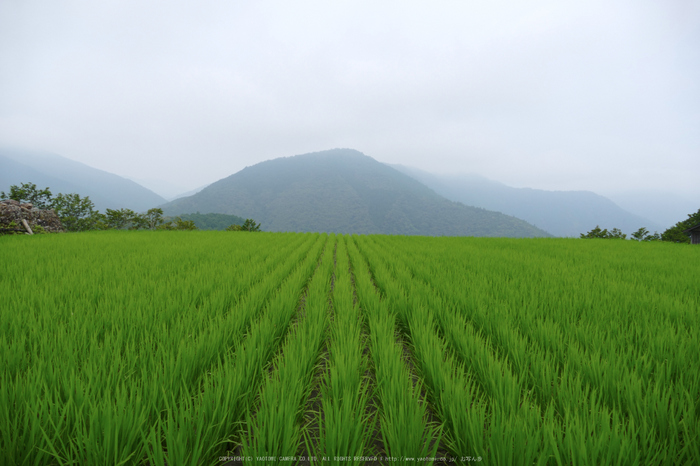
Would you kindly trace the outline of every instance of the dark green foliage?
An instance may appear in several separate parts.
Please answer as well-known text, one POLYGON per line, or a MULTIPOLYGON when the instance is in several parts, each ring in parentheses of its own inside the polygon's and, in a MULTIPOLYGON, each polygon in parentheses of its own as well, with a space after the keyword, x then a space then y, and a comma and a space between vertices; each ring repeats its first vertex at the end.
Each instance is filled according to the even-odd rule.
MULTIPOLYGON (((235 224, 240 225, 244 224, 245 219, 240 216, 217 213, 212 213, 202 214, 198 212, 197 213, 181 214, 180 217, 184 220, 192 220, 199 230, 226 230, 228 226, 235 224)), ((158 208, 161 212, 162 215, 162 210, 158 208)))
POLYGON ((52 197, 52 193, 48 187, 42 190, 38 189, 34 183, 21 183, 20 186, 12 185, 9 193, 0 192, 0 197, 4 199, 12 199, 22 202, 29 202, 39 209, 53 209, 59 217, 64 228, 68 231, 82 231, 108 228, 109 219, 94 208, 94 204, 88 196, 82 197, 76 193, 68 194, 59 193, 56 197, 52 197))
POLYGON ((698 211, 692 214, 688 214, 688 219, 678 222, 674 226, 669 228, 662 233, 661 238, 664 241, 680 243, 690 243, 690 235, 684 232, 684 231, 700 223, 700 208, 698 211))
POLYGON ((581 233, 579 238, 590 239, 626 239, 627 235, 623 233, 618 229, 614 227, 610 232, 606 229, 601 230, 601 228, 597 225, 596 227, 585 234, 581 233))
POLYGON ((121 209, 117 210, 107 209, 105 217, 106 221, 106 228, 115 229, 126 229, 130 230, 149 229, 154 229, 159 223, 157 220, 157 215, 152 219, 151 211, 161 209, 152 209, 144 214, 136 213, 130 209, 121 209))
POLYGON ((197 230, 197 228, 193 221, 189 220, 184 220, 180 217, 176 217, 173 220, 159 225, 155 228, 158 230, 197 230))
POLYGON ((656 232, 652 235, 644 226, 631 235, 633 240, 642 241, 659 241, 662 237, 656 232))
POLYGON ((6 235, 25 234, 26 231, 22 225, 18 225, 16 221, 12 221, 7 224, 0 224, 0 235, 6 235))
POLYGON ((642 241, 646 237, 649 235, 649 231, 644 227, 642 227, 630 235, 633 237, 631 238, 638 241, 642 241))
POLYGON ((105 221, 106 217, 94 209, 94 205, 88 196, 82 197, 76 193, 68 194, 63 194, 59 193, 51 202, 51 206, 60 218, 64 228, 68 231, 84 231, 98 229, 104 229, 106 226, 105 221))
MULTIPOLYGON (((137 213, 130 209, 125 208, 117 209, 106 209, 105 214, 100 213, 95 207, 89 196, 82 197, 76 193, 66 194, 59 193, 54 199, 48 187, 39 191, 34 183, 21 183, 20 187, 12 185, 9 193, 0 192, 1 199, 12 199, 22 202, 31 202, 36 207, 42 209, 53 209, 61 220, 64 228, 68 231, 79 231, 113 229, 127 229, 131 230, 148 229, 154 229, 163 223, 163 211, 159 208, 153 208, 144 213, 137 213)), ((170 228, 164 229, 197 229, 193 222, 180 219, 175 222, 171 222, 170 228)))
POLYGON ((545 232, 521 220, 499 213, 476 208, 449 201, 415 180, 350 148, 327 151, 266 161, 247 168, 206 188, 195 195, 173 201, 163 206, 164 213, 171 215, 207 210, 253 218, 265 225, 265 231, 326 232, 367 234, 372 233, 437 236, 501 236, 520 237, 549 236, 545 232))
POLYGON ((130 230, 134 230, 149 229, 149 220, 146 214, 135 214, 131 221, 131 225, 129 227, 130 230))
POLYGON ((106 217, 106 222, 109 228, 118 229, 127 229, 130 225, 136 213, 130 209, 122 209, 116 210, 110 209, 106 209, 105 215, 106 217))
POLYGON ((147 227, 150 229, 156 229, 159 225, 163 223, 163 210, 160 208, 151 208, 146 212, 145 217, 147 221, 147 227))
POLYGON ((241 231, 256 232, 260 232, 260 223, 256 223, 253 219, 246 219, 242 225, 234 224, 231 225, 224 230, 229 231, 241 231))
POLYGON ((246 219, 244 223, 241 227, 243 231, 255 232, 259 232, 260 230, 260 223, 255 224, 257 223, 252 219, 246 219))
POLYGON ((48 187, 40 191, 34 183, 21 183, 21 186, 11 185, 9 193, 0 192, 0 199, 12 199, 22 203, 27 202, 32 203, 37 209, 46 209, 50 208, 52 198, 52 194, 48 187))
POLYGON ((609 238, 612 239, 626 239, 627 235, 623 233, 618 229, 617 228, 613 228, 610 232, 609 234, 609 238))

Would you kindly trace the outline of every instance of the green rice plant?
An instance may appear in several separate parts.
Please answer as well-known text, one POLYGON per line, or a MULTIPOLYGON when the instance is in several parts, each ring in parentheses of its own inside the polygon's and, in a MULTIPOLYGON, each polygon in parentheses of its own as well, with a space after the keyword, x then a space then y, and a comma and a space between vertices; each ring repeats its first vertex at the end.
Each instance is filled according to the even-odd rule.
MULTIPOLYGON (((169 448, 167 438, 163 438, 165 450, 169 452, 174 448, 174 444, 193 444, 197 442, 212 446, 210 452, 212 464, 216 462, 217 454, 240 442, 237 435, 263 378, 264 374, 283 338, 296 311, 304 285, 314 270, 325 241, 317 241, 312 251, 270 300, 261 318, 250 330, 244 342, 232 353, 225 355, 215 369, 205 377, 202 391, 193 404, 191 419, 205 419, 211 426, 206 432, 190 429, 181 429, 169 448)), ((188 458, 173 458, 169 456, 168 463, 178 464, 188 458)), ((153 445, 153 451, 159 446, 153 445)))
POLYGON ((414 461, 424 458, 434 457, 438 447, 441 433, 440 427, 427 422, 426 404, 421 400, 421 383, 413 384, 412 377, 402 359, 403 351, 395 339, 396 331, 396 318, 374 288, 368 267, 353 242, 349 240, 348 247, 361 307, 366 314, 370 331, 370 346, 377 382, 377 391, 381 412, 380 429, 384 446, 388 455, 395 458, 410 458, 414 461))
POLYGON ((372 457, 373 453, 370 448, 370 436, 374 429, 375 422, 367 414, 367 404, 372 394, 364 377, 367 367, 367 361, 363 353, 365 345, 362 336, 362 322, 359 307, 354 301, 352 283, 350 277, 348 256, 344 237, 340 237, 335 255, 336 262, 332 300, 334 313, 330 334, 330 343, 328 365, 321 390, 321 409, 316 417, 319 427, 318 438, 311 439, 307 433, 307 443, 318 459, 322 459, 324 464, 365 464, 359 458, 372 457))
POLYGON ((476 457, 484 457, 486 452, 484 445, 484 427, 487 423, 487 402, 474 378, 466 372, 465 367, 451 356, 444 342, 438 335, 431 313, 424 308, 416 306, 407 318, 407 323, 413 345, 413 353, 419 373, 425 382, 431 404, 435 407, 435 412, 443 424, 444 442, 455 457, 469 456, 476 457))
POLYGON ((275 233, 235 236, 217 232, 104 231, 61 235, 9 235, 0 238, 0 440, 0 465, 127 464, 219 464, 218 456, 230 451, 297 453, 304 434, 308 448, 322 457, 382 455, 398 457, 400 462, 433 455, 440 444, 456 455, 480 455, 487 464, 700 464, 700 331, 700 300, 697 284, 700 250, 692 246, 630 242, 588 242, 566 239, 438 238, 391 236, 332 237, 320 266, 318 260, 328 238, 320 235, 275 233), (312 386, 319 387, 318 429, 310 430, 305 406, 312 386), (326 331, 329 298, 327 277, 334 271, 330 327, 326 331), (324 337, 329 351, 322 376, 318 364, 324 337), (337 241, 335 270, 328 253, 337 241), (304 292, 308 306, 296 314, 304 292), (374 452, 376 426, 382 439, 374 452), (428 423, 430 410, 440 424, 428 423))
MULTIPOLYGON (((490 269, 479 263, 478 256, 495 255, 493 250, 484 251, 485 242, 480 242, 480 249, 446 249, 442 258, 433 250, 421 253, 412 241, 410 265, 414 273, 448 299, 457 297, 460 307, 481 330, 491 335, 498 353, 511 360, 526 376, 528 389, 534 390, 542 405, 548 397, 556 404, 560 419, 566 406, 578 405, 577 412, 602 419, 591 423, 597 435, 607 436, 609 448, 614 448, 615 439, 633 446, 634 455, 620 449, 617 454, 633 457, 640 454, 643 461, 667 464, 682 462, 688 439, 678 434, 684 422, 683 409, 670 400, 683 398, 683 393, 698 393, 693 385, 664 370, 667 364, 654 365, 647 361, 655 353, 639 343, 640 337, 668 343, 677 338, 678 333, 668 333, 676 325, 666 320, 642 335, 639 325, 633 326, 637 341, 630 342, 627 331, 608 336, 600 322, 618 327, 621 318, 630 318, 644 308, 671 309, 676 305, 663 296, 680 296, 685 302, 684 311, 697 309, 697 304, 686 306, 695 299, 686 286, 678 295, 679 272, 674 270, 675 279, 663 278, 670 286, 665 295, 657 284, 650 295, 647 289, 631 290, 619 283, 644 283, 647 279, 631 282, 629 271, 653 270, 630 266, 619 269, 624 278, 603 285, 615 290, 615 294, 606 294, 589 301, 588 296, 598 296, 601 282, 589 289, 578 286, 553 286, 557 281, 586 280, 585 275, 572 275, 570 267, 596 266, 601 261, 583 260, 574 253, 571 258, 550 258, 551 247, 538 251, 550 264, 541 264, 541 258, 531 253, 536 244, 552 246, 550 241, 524 241, 520 249, 502 248, 511 241, 498 240, 503 260, 493 262, 490 269), (541 325, 552 325, 552 317, 559 320, 564 317, 567 323, 566 333, 553 334, 544 330, 539 333, 539 340, 523 340, 518 329, 531 329, 541 325), (636 426, 606 434, 602 423, 614 424, 613 414, 620 411, 622 422, 636 426), (591 309, 569 313, 556 310, 560 299, 569 306, 577 301, 585 302, 591 309), (596 407, 592 412, 584 407, 586 386, 597 388, 596 407), (539 288, 532 288, 533 280, 508 280, 518 272, 520 255, 523 259, 523 276, 536 274, 539 288), (569 272, 545 275, 542 271, 559 269, 562 265, 570 268, 569 272), (670 383, 661 384, 646 378, 657 373, 670 383), (549 374, 541 383, 531 375, 538 373, 549 374), (635 296, 635 313, 627 302, 631 296, 635 296), (553 370, 543 370, 542 360, 548 360, 553 370), (538 347, 540 340, 551 353, 542 353, 538 347), (544 319, 537 319, 543 308, 550 310, 544 319), (625 338, 627 347, 610 341, 621 341, 620 335, 625 338), (591 314, 598 322, 589 320, 584 326, 580 325, 591 314), (615 303, 607 302, 619 295, 624 299, 615 303), (441 270, 423 265, 440 264, 441 270), (497 269, 503 278, 497 277, 492 269, 497 269), (601 314, 606 308, 614 311, 601 314), (611 321, 613 315, 620 316, 611 321)), ((664 363, 681 359, 692 360, 698 348, 687 340, 678 342, 682 351, 663 351, 664 363)), ((687 335, 697 334, 697 313, 675 313, 685 317, 687 335)), ((408 257, 395 249, 401 238, 388 244, 380 237, 382 251, 393 257, 408 257)), ((619 256, 621 261, 641 261, 637 256, 608 250, 600 252, 612 257, 619 256)), ((602 270, 609 276, 616 267, 602 270)), ((644 254, 654 253, 654 249, 644 249, 644 254)), ((607 457, 603 446, 600 455, 607 457)), ((646 314, 657 317, 663 313, 646 314)), ((664 258, 664 264, 672 263, 664 258)))
POLYGON ((271 377, 267 378, 254 405, 257 409, 249 409, 246 418, 246 431, 243 442, 243 455, 251 458, 249 464, 268 464, 268 457, 295 457, 302 439, 301 426, 303 407, 310 393, 312 376, 319 359, 321 346, 327 325, 327 316, 333 258, 332 250, 335 240, 334 235, 326 246, 321 265, 310 282, 303 308, 304 313, 290 333, 275 364, 271 377))
MULTIPOLYGON (((546 461, 548 446, 543 436, 533 436, 529 433, 527 449, 523 449, 523 427, 528 425, 529 431, 542 431, 542 421, 539 408, 532 405, 518 377, 512 374, 509 367, 488 351, 488 341, 481 341, 474 335, 470 338, 465 338, 464 322, 454 318, 449 326, 443 325, 441 330, 453 344, 458 357, 476 377, 482 389, 488 396, 489 418, 469 418, 477 424, 465 430, 473 432, 487 424, 490 418, 492 425, 485 434, 491 437, 491 445, 485 448, 481 438, 472 438, 470 444, 453 429, 458 423, 450 422, 452 430, 447 433, 454 456, 466 456, 466 452, 475 457, 486 455, 486 451, 499 451, 502 456, 497 464, 531 464, 537 460, 546 461), (500 412, 499 423, 493 424, 494 412, 500 412), (469 341, 471 348, 465 352, 464 341, 469 341)), ((412 279, 407 270, 397 265, 396 261, 390 264, 381 260, 378 252, 365 245, 367 256, 372 258, 378 285, 384 289, 390 304, 396 309, 413 344, 414 352, 420 371, 425 378, 435 404, 447 402, 448 406, 438 405, 435 410, 442 416, 454 418, 455 414, 463 411, 449 411, 481 402, 477 399, 447 400, 440 395, 446 384, 455 384, 465 388, 464 395, 476 392, 475 380, 470 378, 471 386, 467 385, 463 375, 455 379, 456 365, 451 359, 444 360, 444 344, 437 335, 437 330, 426 297, 432 293, 431 289, 423 289, 412 279), (413 291, 409 298, 401 284, 405 287, 411 286, 413 291)), ((447 307, 437 307, 439 319, 452 315, 447 307)), ((484 408, 475 411, 486 413, 484 408)))
MULTIPOLYGON (((98 458, 110 457, 116 464, 123 460, 109 453, 132 441, 160 419, 166 402, 171 404, 196 386, 197 374, 204 374, 220 354, 235 344, 214 332, 212 326, 232 317, 239 319, 242 314, 230 310, 235 301, 218 289, 240 294, 245 299, 237 304, 252 313, 256 308, 246 296, 257 280, 239 273, 238 285, 218 269, 216 277, 188 267, 187 256, 178 255, 184 263, 161 262, 162 255, 170 255, 173 248, 192 249, 192 242, 179 235, 168 237, 179 240, 169 244, 171 249, 156 249, 161 234, 108 233, 55 236, 57 242, 67 242, 60 248, 53 242, 34 242, 8 251, 20 255, 30 267, 8 277, 1 286, 11 286, 21 292, 6 294, 10 299, 0 309, 0 320, 3 324, 0 338, 5 344, 0 352, 4 379, 13 381, 9 387, 3 386, 5 397, 14 401, 0 407, 0 419, 5 419, 8 425, 25 425, 24 429, 3 429, 1 458, 12 458, 11 464, 49 463, 47 458, 54 457, 54 461, 85 463, 87 457, 98 458), (126 402, 130 413, 145 412, 146 421, 121 414, 109 418, 110 406, 122 406, 126 402), (42 293, 28 293, 29 300, 15 300, 25 290, 37 289, 37 279, 53 283, 42 293), (114 446, 102 437, 117 427, 127 437, 114 446), (35 393, 31 399, 17 398, 24 393, 35 393), (125 272, 134 272, 139 279, 133 280, 125 272), (46 276, 27 273, 35 269, 46 276), (74 270, 91 270, 90 274, 78 273, 74 270), (91 247, 99 240, 100 248, 91 247)), ((315 238, 307 235, 271 235, 269 239, 288 240, 280 244, 278 259, 263 262, 256 273, 268 275, 267 280, 282 280, 287 272, 269 275, 272 266, 277 268, 283 256, 292 267, 305 252, 299 245, 315 238)), ((253 250, 250 256, 242 255, 240 265, 245 266, 269 248, 264 241, 255 248, 236 248, 235 251, 253 250)), ((130 462, 145 454, 143 446, 137 445, 123 455, 130 462)), ((211 255, 210 266, 228 259, 219 246, 217 256, 211 255)), ((214 250, 204 241, 203 250, 189 253, 196 254, 214 250)), ((229 325, 218 330, 226 335, 229 325)))
POLYGON ((120 387, 113 396, 108 396, 96 403, 73 404, 69 403, 63 404, 64 409, 68 408, 77 411, 71 416, 78 421, 74 429, 74 435, 68 438, 60 436, 53 439, 47 438, 48 449, 55 455, 54 459, 60 464, 108 464, 123 465, 132 464, 144 456, 144 446, 140 435, 147 419, 146 408, 142 401, 131 396, 127 387, 120 387))

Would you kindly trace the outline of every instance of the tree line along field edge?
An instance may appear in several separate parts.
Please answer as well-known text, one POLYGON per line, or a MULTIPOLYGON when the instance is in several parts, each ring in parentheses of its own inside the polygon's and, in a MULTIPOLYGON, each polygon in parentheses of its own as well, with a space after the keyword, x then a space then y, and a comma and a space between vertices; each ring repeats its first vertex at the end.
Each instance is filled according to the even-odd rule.
POLYGON ((481 459, 487 464, 700 464, 700 373, 693 361, 700 360, 700 300, 695 282, 700 256, 691 246, 657 243, 607 242, 549 239, 444 238, 273 233, 231 235, 223 232, 107 232, 73 235, 2 238, 0 326, 0 464, 221 464, 221 457, 296 458, 331 464, 372 463, 371 458, 436 458, 481 459))

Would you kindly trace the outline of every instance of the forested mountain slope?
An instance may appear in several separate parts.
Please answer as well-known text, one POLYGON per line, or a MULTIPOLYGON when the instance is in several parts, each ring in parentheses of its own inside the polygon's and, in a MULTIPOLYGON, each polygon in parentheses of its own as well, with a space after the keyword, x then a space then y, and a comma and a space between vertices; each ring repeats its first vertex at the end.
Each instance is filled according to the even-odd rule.
POLYGON ((162 206, 166 215, 175 215, 194 212, 208 212, 232 214, 262 222, 261 229, 268 231, 326 232, 371 234, 495 236, 518 237, 549 236, 546 232, 514 217, 449 201, 414 179, 357 151, 349 149, 336 149, 326 151, 275 159, 257 164, 216 182, 193 196, 175 200, 162 206))

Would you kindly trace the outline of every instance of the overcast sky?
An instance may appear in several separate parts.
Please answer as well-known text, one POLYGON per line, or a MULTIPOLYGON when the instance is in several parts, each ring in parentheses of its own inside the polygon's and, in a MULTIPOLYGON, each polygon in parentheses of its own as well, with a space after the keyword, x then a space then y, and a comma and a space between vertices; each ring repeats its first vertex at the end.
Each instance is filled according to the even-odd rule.
POLYGON ((587 189, 602 193, 640 188, 670 191, 700 199, 700 2, 693 0, 566 1, 558 0, 502 1, 294 1, 67 1, 0 0, 0 144, 50 151, 116 174, 142 180, 165 180, 188 190, 209 183, 263 160, 338 147, 354 148, 382 162, 406 164, 431 171, 477 173, 511 185, 547 189, 587 189))

